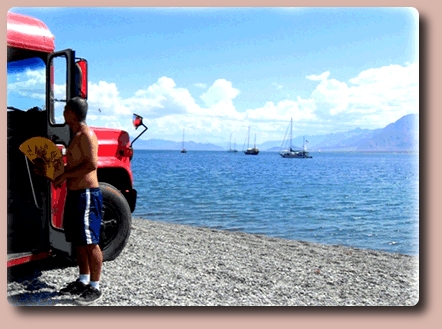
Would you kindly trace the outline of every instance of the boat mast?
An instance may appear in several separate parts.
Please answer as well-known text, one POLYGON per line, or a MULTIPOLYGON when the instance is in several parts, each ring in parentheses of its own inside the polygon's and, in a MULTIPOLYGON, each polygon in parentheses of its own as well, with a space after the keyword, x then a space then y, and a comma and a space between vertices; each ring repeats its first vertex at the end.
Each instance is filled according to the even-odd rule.
POLYGON ((229 150, 231 150, 231 140, 232 134, 230 134, 230 141, 229 146, 229 150))
POLYGON ((249 148, 249 144, 250 134, 250 125, 248 128, 248 144, 247 148, 249 148))
POLYGON ((184 127, 183 129, 183 134, 182 145, 182 149, 184 149, 184 127))
POLYGON ((290 136, 290 152, 292 152, 292 119, 291 117, 291 121, 290 136))
POLYGON ((256 135, 255 133, 254 145, 254 149, 256 149, 256 135))

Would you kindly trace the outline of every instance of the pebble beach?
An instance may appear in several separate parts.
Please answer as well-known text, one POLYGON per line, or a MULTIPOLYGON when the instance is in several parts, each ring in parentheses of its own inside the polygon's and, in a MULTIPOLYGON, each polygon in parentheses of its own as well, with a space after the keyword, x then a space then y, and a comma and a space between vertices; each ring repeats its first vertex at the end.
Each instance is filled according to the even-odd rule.
MULTIPOLYGON (((222 230, 158 222, 133 217, 131 236, 126 247, 117 259, 103 264, 100 286, 104 296, 92 306, 415 306, 419 301, 419 257, 332 245, 325 245, 222 230)), ((78 270, 75 265, 53 267, 45 265, 25 275, 8 279, 7 297, 10 304, 20 306, 76 306, 73 297, 58 295, 58 290, 77 278, 78 270)))

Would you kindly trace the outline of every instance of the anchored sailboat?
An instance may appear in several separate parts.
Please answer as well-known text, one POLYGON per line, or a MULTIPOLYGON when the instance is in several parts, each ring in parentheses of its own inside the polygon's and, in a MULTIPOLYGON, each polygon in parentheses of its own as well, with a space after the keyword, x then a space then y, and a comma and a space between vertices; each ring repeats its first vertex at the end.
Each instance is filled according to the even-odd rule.
POLYGON ((182 146, 181 153, 186 153, 187 152, 185 148, 184 147, 184 127, 183 129, 183 133, 182 146))
POLYGON ((231 148, 231 140, 232 134, 230 134, 230 139, 229 148, 228 152, 238 152, 236 149, 236 139, 235 142, 234 149, 231 148))
POLYGON ((256 146, 256 135, 255 133, 255 138, 254 147, 252 148, 249 147, 250 131, 250 126, 248 127, 247 142, 247 149, 243 152, 247 155, 257 155, 259 152, 258 148, 256 146))
MULTIPOLYGON (((292 149, 292 126, 293 126, 292 122, 292 118, 291 117, 290 126, 290 138, 289 136, 290 146, 288 150, 286 150, 280 150, 279 154, 284 158, 312 158, 307 151, 305 138, 303 138, 303 150, 296 151, 292 149)), ((281 149, 282 149, 283 146, 286 140, 284 135, 284 140, 281 146, 281 149)))

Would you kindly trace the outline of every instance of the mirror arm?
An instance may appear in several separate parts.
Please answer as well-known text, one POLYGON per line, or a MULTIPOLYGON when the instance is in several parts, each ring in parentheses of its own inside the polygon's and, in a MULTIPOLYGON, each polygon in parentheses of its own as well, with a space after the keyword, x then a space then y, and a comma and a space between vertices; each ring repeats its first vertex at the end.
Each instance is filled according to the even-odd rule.
POLYGON ((144 125, 145 124, 141 122, 141 124, 140 125, 146 128, 131 142, 130 146, 131 148, 133 144, 147 129, 148 131, 148 127, 144 125))

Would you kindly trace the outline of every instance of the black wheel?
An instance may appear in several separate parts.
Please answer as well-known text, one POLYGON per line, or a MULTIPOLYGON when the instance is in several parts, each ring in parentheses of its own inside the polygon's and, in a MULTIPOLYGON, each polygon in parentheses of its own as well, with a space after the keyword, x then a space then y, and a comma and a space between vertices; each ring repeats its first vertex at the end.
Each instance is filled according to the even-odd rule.
POLYGON ((110 261, 115 259, 121 252, 127 243, 130 234, 132 217, 129 205, 127 201, 120 191, 110 184, 100 182, 100 187, 103 197, 103 216, 100 235, 100 245, 103 255, 103 261, 110 261))

